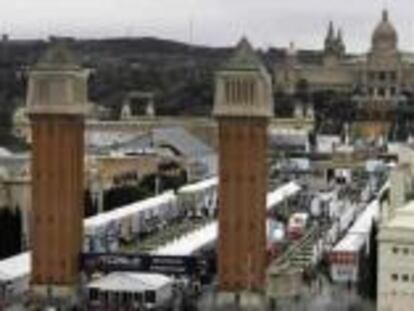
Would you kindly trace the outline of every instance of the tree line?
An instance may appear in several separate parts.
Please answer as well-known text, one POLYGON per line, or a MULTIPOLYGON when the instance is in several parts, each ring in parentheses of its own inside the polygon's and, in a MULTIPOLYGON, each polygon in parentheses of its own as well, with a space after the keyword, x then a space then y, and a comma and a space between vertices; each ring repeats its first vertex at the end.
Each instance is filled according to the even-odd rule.
MULTIPOLYGON (((104 191, 103 196, 103 211, 109 211, 122 206, 138 201, 155 196, 157 189, 159 193, 169 190, 176 190, 183 185, 187 183, 187 173, 183 170, 179 170, 177 174, 172 175, 166 174, 150 174, 145 176, 135 185, 128 184, 119 186, 116 186, 104 191)), ((97 214, 98 210, 97 202, 93 199, 90 190, 85 190, 85 218, 97 214)))
POLYGON ((17 254, 22 251, 22 218, 20 209, 18 207, 14 208, 6 207, 0 208, 0 260, 17 254))

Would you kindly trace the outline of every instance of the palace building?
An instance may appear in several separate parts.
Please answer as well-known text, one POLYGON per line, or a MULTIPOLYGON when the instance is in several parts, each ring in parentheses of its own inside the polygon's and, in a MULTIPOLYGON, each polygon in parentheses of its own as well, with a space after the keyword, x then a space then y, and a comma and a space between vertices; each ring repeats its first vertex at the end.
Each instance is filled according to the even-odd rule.
POLYGON ((292 44, 286 52, 282 61, 277 62, 274 66, 274 92, 281 94, 294 95, 305 85, 309 93, 333 92, 344 96, 350 106, 354 107, 355 115, 352 119, 357 119, 352 125, 354 136, 362 136, 366 138, 386 137, 394 124, 402 124, 398 118, 409 111, 409 100, 414 91, 414 54, 401 51, 398 45, 398 34, 389 16, 388 11, 384 10, 381 18, 372 35, 370 50, 364 54, 358 55, 347 54, 341 30, 335 31, 332 21, 329 25, 322 53, 314 53, 305 57, 299 57, 292 44))

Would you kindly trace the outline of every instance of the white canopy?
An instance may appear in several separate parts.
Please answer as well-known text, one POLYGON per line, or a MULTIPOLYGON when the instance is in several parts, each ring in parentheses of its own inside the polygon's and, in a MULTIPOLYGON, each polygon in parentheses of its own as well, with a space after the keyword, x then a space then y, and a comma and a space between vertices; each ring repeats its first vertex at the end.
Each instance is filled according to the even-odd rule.
POLYGON ((371 231, 371 227, 374 220, 378 217, 379 213, 379 204, 378 200, 374 200, 369 204, 351 227, 343 239, 337 244, 333 250, 333 252, 354 252, 359 251, 366 241, 371 231))
POLYGON ((155 251, 156 255, 162 255, 183 256, 190 255, 205 246, 213 242, 217 239, 218 224, 215 220, 215 222, 211 223, 176 240, 171 242, 155 251))
POLYGON ((31 260, 31 256, 30 252, 25 252, 18 255, 0 261, 0 282, 5 282, 13 280, 27 276, 30 272, 31 260))
POLYGON ((267 199, 267 209, 269 209, 277 205, 285 200, 290 197, 298 193, 301 189, 301 188, 297 183, 292 181, 280 187, 269 193, 268 192, 267 199))
POLYGON ((138 201, 122 207, 91 217, 87 218, 84 222, 85 229, 103 226, 113 221, 122 219, 131 215, 135 215, 141 211, 147 210, 158 206, 167 203, 176 199, 176 197, 173 191, 169 191, 162 194, 142 201, 138 201))
POLYGON ((198 192, 218 185, 218 177, 213 177, 199 182, 184 186, 181 188, 179 190, 180 193, 189 193, 198 192))
POLYGON ((143 292, 149 290, 158 290, 167 285, 173 282, 172 278, 159 274, 138 273, 130 272, 113 272, 88 284, 88 288, 98 289, 102 291, 125 292, 143 292))

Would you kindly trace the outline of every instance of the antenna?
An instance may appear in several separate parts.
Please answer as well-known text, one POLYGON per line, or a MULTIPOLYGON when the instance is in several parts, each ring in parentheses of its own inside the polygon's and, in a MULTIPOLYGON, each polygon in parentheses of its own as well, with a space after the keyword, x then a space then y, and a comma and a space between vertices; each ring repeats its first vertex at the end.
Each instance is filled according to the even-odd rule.
POLYGON ((193 45, 194 41, 193 43, 194 35, 194 14, 192 13, 190 17, 189 26, 189 41, 190 45, 193 45))
MULTIPOLYGON (((189 18, 189 30, 188 47, 189 59, 189 63, 190 67, 193 67, 195 62, 193 53, 194 35, 194 11, 192 8, 191 11, 189 18)), ((189 78, 191 78, 191 70, 188 71, 189 75, 189 78)))
POLYGON ((383 4, 382 11, 388 11, 389 9, 389 4, 388 0, 383 0, 383 4))

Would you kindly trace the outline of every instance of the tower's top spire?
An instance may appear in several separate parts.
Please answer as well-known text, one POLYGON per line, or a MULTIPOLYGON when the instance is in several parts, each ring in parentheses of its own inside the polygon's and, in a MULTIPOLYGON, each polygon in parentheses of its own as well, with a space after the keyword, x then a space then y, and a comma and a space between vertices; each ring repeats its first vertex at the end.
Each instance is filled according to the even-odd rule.
POLYGON ((343 33, 341 28, 339 28, 337 34, 337 39, 336 39, 338 47, 337 45, 337 47, 340 54, 340 55, 344 55, 345 53, 346 48, 345 45, 343 38, 343 33))
POLYGON ((325 51, 327 52, 331 52, 335 51, 336 48, 335 48, 337 41, 336 37, 335 36, 335 30, 334 25, 332 21, 330 21, 328 27, 327 34, 325 38, 325 51))
POLYGON ((246 37, 242 37, 242 38, 236 46, 234 54, 230 59, 226 65, 224 69, 231 70, 260 70, 264 67, 262 63, 248 40, 246 37))
POLYGON ((41 114, 67 114, 82 115, 86 113, 88 100, 87 95, 87 86, 88 71, 76 64, 72 55, 66 47, 65 41, 57 40, 52 40, 51 44, 42 58, 33 67, 29 74, 29 83, 27 98, 27 104, 30 115, 41 114))
POLYGON ((388 9, 383 9, 382 14, 382 21, 384 22, 388 22, 389 16, 388 9))
POLYGON ((339 28, 337 34, 337 41, 339 42, 343 42, 343 35, 342 30, 343 29, 339 28))
POLYGON ((36 69, 79 69, 79 65, 75 61, 75 59, 70 51, 67 46, 67 44, 64 39, 53 38, 46 52, 36 65, 36 69))
POLYGON ((327 38, 328 39, 334 39, 334 33, 335 33, 334 29, 334 25, 332 19, 329 23, 328 27, 327 38))
POLYGON ((254 117, 267 118, 273 116, 273 100, 271 78, 265 67, 247 39, 243 37, 238 44, 235 50, 234 54, 223 68, 217 72, 215 100, 213 114, 218 117, 254 117))

